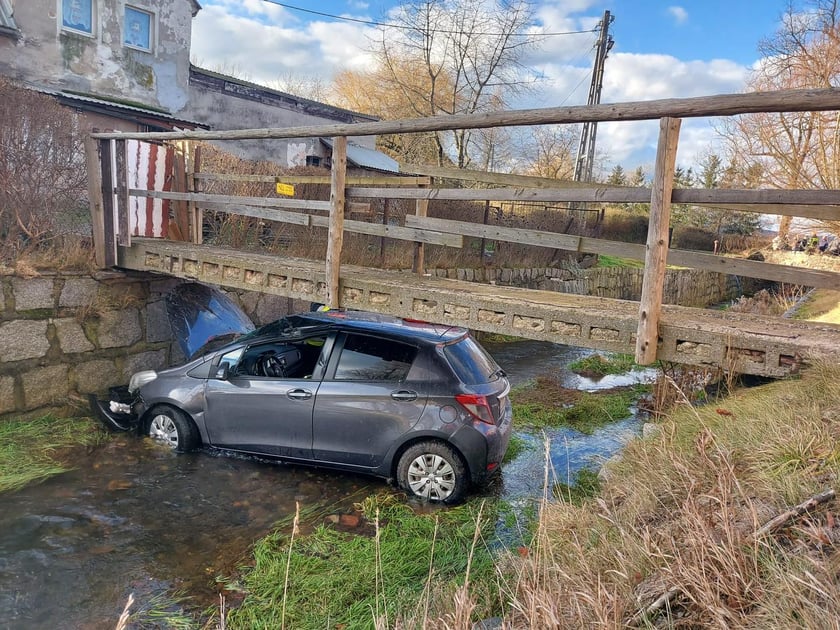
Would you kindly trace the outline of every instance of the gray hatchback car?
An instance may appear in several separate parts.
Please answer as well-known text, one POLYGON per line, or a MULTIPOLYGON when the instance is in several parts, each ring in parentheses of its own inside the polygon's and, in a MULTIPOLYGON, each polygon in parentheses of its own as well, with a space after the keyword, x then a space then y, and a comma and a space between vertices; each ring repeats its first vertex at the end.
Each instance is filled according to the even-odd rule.
POLYGON ((131 426, 179 451, 191 451, 202 444, 296 462, 374 475, 393 480, 411 495, 433 502, 454 503, 461 500, 472 484, 481 483, 498 470, 508 445, 512 427, 510 384, 503 371, 466 329, 401 319, 367 312, 333 310, 289 316, 248 333, 213 351, 201 350, 183 366, 163 370, 138 372, 131 377, 128 401, 99 405, 98 411, 120 427, 131 426))

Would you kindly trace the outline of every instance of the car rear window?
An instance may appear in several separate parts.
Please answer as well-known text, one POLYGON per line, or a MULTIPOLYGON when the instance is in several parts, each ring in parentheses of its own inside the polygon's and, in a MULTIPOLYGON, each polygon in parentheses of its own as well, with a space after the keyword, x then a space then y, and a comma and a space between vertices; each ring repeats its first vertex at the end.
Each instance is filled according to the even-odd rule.
POLYGON ((448 344, 443 347, 443 352, 456 375, 462 382, 468 385, 474 385, 489 382, 497 378, 500 368, 493 358, 471 337, 466 337, 453 344, 448 344))

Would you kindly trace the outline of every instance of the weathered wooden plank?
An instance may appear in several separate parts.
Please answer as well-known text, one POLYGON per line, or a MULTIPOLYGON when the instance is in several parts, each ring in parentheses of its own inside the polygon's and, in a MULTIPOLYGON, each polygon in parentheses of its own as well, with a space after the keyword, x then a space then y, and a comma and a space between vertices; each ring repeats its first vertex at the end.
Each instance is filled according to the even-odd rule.
POLYGON ((338 136, 333 139, 333 145, 331 165, 331 176, 330 209, 326 258, 326 271, 325 275, 327 302, 327 306, 331 308, 338 308, 340 304, 339 280, 340 276, 341 255, 344 233, 345 193, 345 183, 347 163, 347 136, 338 136))
POLYGON ((97 267, 106 269, 104 237, 103 194, 98 142, 89 135, 85 135, 84 144, 87 178, 88 195, 91 220, 94 256, 97 267))
POLYGON ((207 204, 206 207, 221 212, 285 223, 307 226, 314 225, 313 219, 318 218, 323 220, 324 228, 328 223, 328 217, 318 217, 305 213, 255 207, 243 206, 237 206, 229 204, 207 204))
POLYGON ((831 88, 820 89, 788 90, 705 96, 579 106, 560 107, 442 116, 427 118, 361 123, 323 125, 283 128, 270 128, 217 131, 192 130, 188 131, 132 133, 94 133, 97 138, 186 139, 219 140, 272 139, 342 136, 351 137, 465 129, 556 124, 574 124, 586 122, 653 120, 665 117, 698 117, 721 116, 765 112, 792 112, 840 110, 840 90, 831 88))
MULTIPOLYGON (((217 207, 227 204, 274 208, 291 208, 314 211, 330 211, 330 202, 326 201, 280 198, 273 198, 221 195, 202 193, 184 193, 165 191, 154 191, 142 189, 130 189, 128 194, 133 196, 192 201, 207 207, 213 206, 217 207)), ((348 211, 361 213, 370 212, 370 203, 349 202, 345 204, 348 211)))
POLYGON ((673 118, 663 118, 660 122, 660 132, 655 163, 652 191, 643 281, 640 301, 635 353, 635 361, 642 365, 652 364, 657 358, 658 344, 663 291, 669 244, 670 204, 681 120, 673 118))
MULTIPOLYGON (((402 172, 419 174, 448 179, 495 185, 525 188, 592 188, 591 183, 542 177, 521 175, 445 167, 411 164, 401 164, 400 168, 402 172)), ((616 188, 620 187, 603 184, 603 187, 616 188)))
MULTIPOLYGON (((348 196, 377 198, 385 196, 404 199, 457 200, 527 201, 627 203, 649 203, 651 198, 651 188, 627 188, 590 186, 572 189, 558 188, 554 189, 512 188, 475 189, 437 188, 430 189, 414 188, 389 189, 354 187, 348 189, 348 196)), ((721 204, 730 205, 770 205, 783 206, 789 204, 827 206, 838 206, 840 190, 771 190, 709 189, 673 189, 671 203, 705 205, 721 204)))
MULTIPOLYGON (((601 255, 607 255, 641 261, 645 261, 645 245, 525 229, 486 226, 465 222, 428 217, 420 219, 412 215, 406 215, 406 226, 474 237, 490 238, 494 240, 601 255)), ((840 274, 835 272, 775 264, 685 250, 669 249, 667 261, 669 265, 706 270, 733 275, 743 276, 812 287, 835 289, 840 288, 840 274)))
POLYGON ((407 227, 425 228, 455 234, 544 247, 574 251, 578 251, 581 243, 581 237, 573 235, 561 234, 521 228, 510 228, 488 225, 482 225, 465 222, 428 217, 420 217, 413 215, 406 215, 405 222, 407 227))
POLYGON ((114 144, 114 157, 115 171, 114 175, 115 187, 115 198, 117 222, 117 245, 130 246, 131 240, 131 232, 128 207, 128 194, 126 157, 126 140, 116 140, 114 144))
MULTIPOLYGON (((436 245, 458 248, 463 247, 463 239, 460 235, 443 233, 437 230, 420 227, 404 227, 392 225, 385 225, 345 219, 344 224, 344 231, 409 241, 420 242, 436 245)), ((328 227, 328 217, 314 215, 302 215, 311 217, 311 225, 318 227, 328 227)))
MULTIPOLYGON (((212 181, 256 182, 271 183, 304 184, 319 184, 328 185, 332 182, 330 176, 301 176, 287 175, 280 176, 264 175, 208 173, 196 173, 197 179, 212 181)), ((359 176, 347 177, 346 184, 358 186, 377 185, 393 185, 408 186, 424 185, 430 183, 430 178, 423 176, 386 176, 359 176)))
POLYGON ((103 216, 103 235, 104 261, 105 267, 115 266, 117 257, 116 250, 116 241, 114 207, 114 184, 112 163, 113 159, 112 147, 113 141, 109 140, 99 140, 99 146, 103 216))

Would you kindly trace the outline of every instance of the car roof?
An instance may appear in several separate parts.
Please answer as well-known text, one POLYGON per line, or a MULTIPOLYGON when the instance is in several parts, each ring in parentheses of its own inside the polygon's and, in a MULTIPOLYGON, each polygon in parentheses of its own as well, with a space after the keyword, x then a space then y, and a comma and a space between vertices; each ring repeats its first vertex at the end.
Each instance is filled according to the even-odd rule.
POLYGON ((309 328, 316 329, 321 328, 330 329, 351 330, 361 332, 373 332, 389 336, 435 343, 447 343, 465 336, 469 332, 466 328, 445 325, 410 319, 405 319, 383 314, 363 311, 329 310, 297 314, 285 318, 292 329, 309 328))

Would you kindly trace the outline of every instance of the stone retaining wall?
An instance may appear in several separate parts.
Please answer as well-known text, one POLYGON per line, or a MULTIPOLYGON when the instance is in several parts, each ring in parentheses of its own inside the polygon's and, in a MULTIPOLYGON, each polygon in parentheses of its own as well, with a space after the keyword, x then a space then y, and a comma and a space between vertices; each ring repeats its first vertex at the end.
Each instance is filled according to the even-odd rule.
MULTIPOLYGON (((506 286, 515 286, 577 294, 638 301, 641 295, 643 268, 612 267, 584 269, 578 268, 520 268, 437 269, 432 272, 435 276, 475 282, 491 282, 506 286)), ((678 304, 686 306, 702 307, 735 299, 748 291, 742 287, 742 280, 735 276, 697 270, 667 270, 662 301, 667 304, 678 304)))
MULTIPOLYGON (((165 312, 163 297, 180 279, 152 279, 148 276, 105 272, 92 275, 50 273, 32 278, 0 276, 0 418, 32 413, 88 414, 87 393, 103 393, 111 386, 126 384, 132 373, 144 369, 156 369, 175 364, 184 358, 173 338, 165 312)), ((308 304, 297 304, 287 298, 245 292, 231 295, 257 324, 268 322, 295 309, 308 308, 308 304)))

